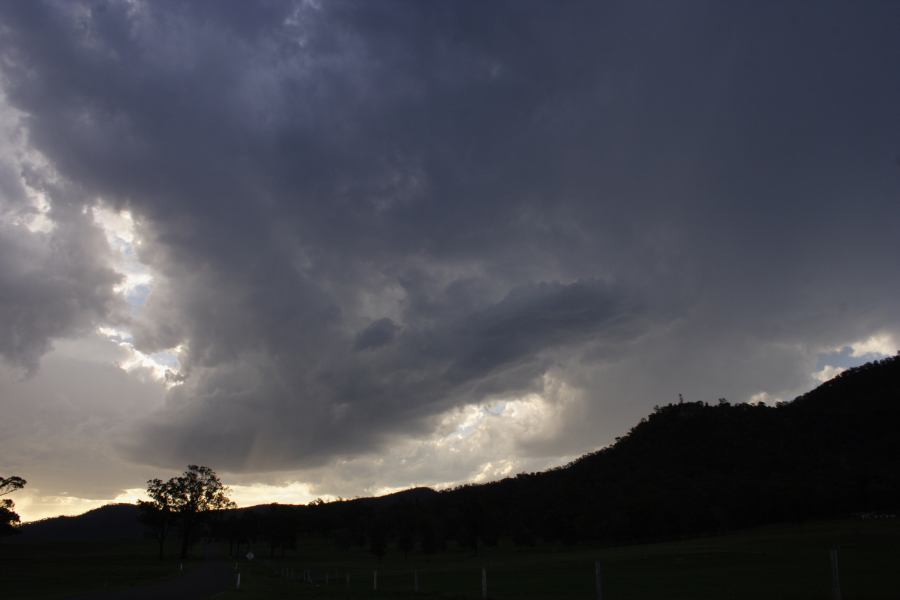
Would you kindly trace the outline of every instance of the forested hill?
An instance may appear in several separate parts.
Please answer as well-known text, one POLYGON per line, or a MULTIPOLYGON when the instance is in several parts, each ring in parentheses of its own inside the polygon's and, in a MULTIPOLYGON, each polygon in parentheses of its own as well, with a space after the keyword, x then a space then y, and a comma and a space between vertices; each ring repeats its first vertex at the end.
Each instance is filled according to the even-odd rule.
POLYGON ((33 543, 51 541, 114 541, 135 540, 144 539, 144 527, 138 519, 139 513, 136 506, 132 504, 111 504, 87 512, 78 516, 63 516, 44 519, 26 524, 19 529, 19 535, 1 539, 6 542, 18 542, 33 543))
POLYGON ((399 494, 389 498, 336 502, 308 508, 296 516, 299 529, 334 536, 340 543, 379 544, 380 539, 427 549, 451 539, 473 549, 505 537, 522 544, 550 541, 596 540, 613 542, 656 539, 718 532, 760 524, 897 511, 900 506, 900 436, 895 432, 900 421, 900 356, 854 368, 794 401, 773 406, 743 404, 687 402, 660 407, 610 447, 585 456, 564 467, 541 473, 525 474, 489 484, 464 486, 435 494, 399 494))
POLYGON ((876 513, 897 513, 900 505, 900 355, 850 370, 793 401, 776 405, 685 402, 659 407, 613 445, 551 471, 521 475, 493 483, 463 486, 438 493, 421 487, 384 497, 332 502, 301 507, 271 505, 225 512, 211 525, 210 536, 238 543, 255 540, 283 547, 297 534, 331 536, 339 546, 366 545, 378 553, 392 547, 405 551, 434 551, 450 541, 472 549, 506 538, 522 544, 550 541, 594 540, 612 542, 660 539, 718 532, 760 524, 876 513))
POLYGON ((854 368, 796 400, 776 406, 719 403, 678 403, 659 408, 608 449, 585 456, 563 469, 498 484, 526 500, 532 515, 545 511, 556 515, 555 530, 569 536, 607 538, 652 537, 721 530, 762 523, 895 510, 900 506, 900 436, 896 435, 900 416, 900 356, 854 368))

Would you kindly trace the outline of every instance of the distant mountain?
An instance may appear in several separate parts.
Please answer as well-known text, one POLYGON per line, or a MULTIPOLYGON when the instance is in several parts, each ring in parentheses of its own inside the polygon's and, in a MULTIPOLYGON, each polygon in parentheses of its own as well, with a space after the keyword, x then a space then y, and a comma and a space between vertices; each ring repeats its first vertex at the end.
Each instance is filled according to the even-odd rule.
POLYGON ((30 543, 52 541, 122 541, 143 539, 145 530, 143 524, 138 521, 138 507, 133 504, 112 504, 95 509, 78 516, 63 516, 27 523, 20 527, 18 534, 4 538, 3 542, 13 542, 30 543))

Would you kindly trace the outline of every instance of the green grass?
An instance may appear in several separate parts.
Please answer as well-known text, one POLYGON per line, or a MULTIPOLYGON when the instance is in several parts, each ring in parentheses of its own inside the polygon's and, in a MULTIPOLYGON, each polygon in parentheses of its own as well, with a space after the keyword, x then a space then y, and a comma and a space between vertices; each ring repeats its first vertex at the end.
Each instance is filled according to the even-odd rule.
MULTIPOLYGON (((481 567, 487 570, 490 599, 594 599, 594 560, 602 564, 605 600, 831 599, 830 548, 839 545, 843 600, 900 599, 900 521, 840 521, 764 528, 730 535, 663 543, 613 547, 549 546, 518 548, 510 544, 480 549, 478 555, 453 550, 428 558, 415 554, 406 559, 392 548, 380 563, 362 549, 339 550, 328 540, 307 540, 284 558, 269 559, 262 543, 255 546, 256 560, 240 562, 242 588, 218 595, 218 600, 296 599, 301 598, 342 599, 481 598, 481 567), (303 583, 300 576, 306 568, 312 572, 315 584, 303 583), (372 592, 372 570, 379 570, 379 591, 372 592), (420 594, 413 594, 413 571, 418 571, 420 594), (345 574, 350 574, 350 587, 346 586, 345 574), (328 586, 324 573, 330 573, 328 586)), ((153 544, 98 545, 94 544, 0 544, 0 594, 3 598, 51 600, 92 588, 113 589, 177 575, 177 559, 157 562, 153 544)))
MULTIPOLYGON (((163 562, 156 559, 156 545, 152 543, 83 543, 68 542, 35 544, 15 543, 0 543, 0 597, 14 599, 29 599, 49 600, 67 597, 77 593, 97 589, 109 590, 129 587, 178 574, 178 561, 173 559, 163 562)), ((188 561, 184 569, 192 568, 188 561)))
POLYGON ((487 569, 489 598, 498 599, 595 599, 594 560, 602 564, 604 598, 611 600, 676 599, 831 599, 830 547, 839 545, 843 599, 848 600, 900 598, 900 521, 885 521, 846 521, 766 528, 731 535, 665 543, 602 548, 546 546, 520 549, 510 545, 483 549, 475 556, 455 551, 432 557, 388 555, 381 563, 362 552, 339 553, 327 542, 303 544, 295 556, 242 562, 242 589, 220 595, 221 600, 242 600, 296 598, 481 598, 481 567, 487 569), (316 579, 314 586, 302 582, 300 574, 308 568, 316 579), (372 591, 373 569, 379 570, 379 591, 372 591), (413 571, 418 571, 420 594, 413 594, 413 571), (326 570, 332 574, 328 585, 323 581, 326 570), (293 569, 296 576, 285 575, 285 569, 293 569), (350 587, 345 584, 345 574, 350 573, 350 587))

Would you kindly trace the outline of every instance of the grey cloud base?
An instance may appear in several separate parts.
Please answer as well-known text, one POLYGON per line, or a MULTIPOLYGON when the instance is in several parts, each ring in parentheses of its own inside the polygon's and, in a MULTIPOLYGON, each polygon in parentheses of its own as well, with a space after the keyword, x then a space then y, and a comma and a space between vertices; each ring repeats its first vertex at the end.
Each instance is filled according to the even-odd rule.
POLYGON ((48 322, 15 316, 27 333, 0 342, 0 353, 9 361, 33 365, 53 339, 114 317, 134 333, 137 348, 149 353, 184 344, 183 384, 170 389, 164 408, 136 423, 119 449, 132 461, 177 468, 192 461, 239 473, 306 468, 381 450, 400 436, 425 437, 451 408, 539 391, 548 372, 579 391, 579 404, 555 438, 524 443, 516 450, 529 457, 571 455, 608 442, 652 406, 678 397, 746 399, 761 391, 785 397, 809 387, 816 353, 878 333, 899 334, 900 139, 897 23, 900 9, 888 3, 851 8, 840 2, 734 6, 711 2, 639 3, 214 2, 29 2, 0 4, 1 89, 22 116, 29 142, 85 200, 53 196, 54 208, 98 200, 132 212, 141 241, 139 257, 155 274, 152 293, 134 314, 110 306, 114 276, 91 262, 65 258, 102 255, 76 211, 60 214, 61 232, 73 231, 79 253, 47 256, 1 237, 0 278, 7 290, 0 327, 30 303, 48 322), (33 292, 20 267, 44 260, 52 287, 33 292))
POLYGON ((598 337, 607 345, 624 343, 644 332, 640 312, 614 289, 593 281, 568 284, 544 284, 515 289, 500 302, 457 319, 447 319, 432 327, 408 328, 376 346, 359 347, 359 339, 382 327, 377 321, 355 337, 332 337, 318 348, 328 359, 296 365, 268 354, 244 354, 236 360, 193 369, 184 385, 172 390, 165 410, 149 425, 144 425, 127 452, 135 461, 145 457, 150 446, 168 467, 189 456, 216 462, 232 472, 317 466, 329 458, 369 451, 394 434, 422 435, 435 425, 432 418, 456 406, 497 396, 528 393, 540 389, 542 376, 554 366, 569 361, 598 337))

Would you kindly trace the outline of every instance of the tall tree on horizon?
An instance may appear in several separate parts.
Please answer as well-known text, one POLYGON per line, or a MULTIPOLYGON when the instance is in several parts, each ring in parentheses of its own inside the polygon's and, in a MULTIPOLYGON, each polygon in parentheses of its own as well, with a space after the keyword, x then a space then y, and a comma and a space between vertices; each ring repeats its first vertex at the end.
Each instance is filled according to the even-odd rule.
POLYGON ((205 466, 189 465, 182 475, 172 478, 165 482, 159 479, 148 480, 147 492, 152 501, 141 503, 147 519, 157 531, 161 558, 165 540, 174 518, 178 519, 182 532, 181 558, 186 558, 196 526, 207 513, 236 507, 236 504, 227 497, 229 490, 221 481, 213 469, 205 466))
MULTIPOLYGON (((14 510, 14 502, 10 499, 3 498, 0 502, 0 535, 12 534, 15 530, 15 524, 20 523, 20 517, 14 510)), ((4 496, 23 488, 27 484, 26 480, 18 476, 11 476, 7 477, 0 477, 0 496, 4 496)))
POLYGON ((176 518, 175 501, 168 483, 156 478, 147 481, 147 494, 152 500, 148 501, 140 500, 138 504, 141 511, 141 520, 152 530, 159 545, 159 560, 164 559, 164 546, 170 530, 176 518))

